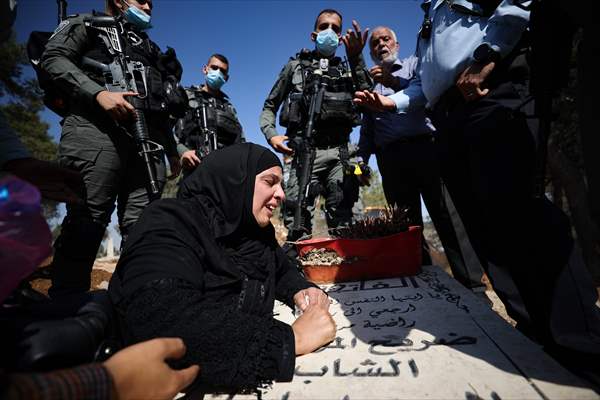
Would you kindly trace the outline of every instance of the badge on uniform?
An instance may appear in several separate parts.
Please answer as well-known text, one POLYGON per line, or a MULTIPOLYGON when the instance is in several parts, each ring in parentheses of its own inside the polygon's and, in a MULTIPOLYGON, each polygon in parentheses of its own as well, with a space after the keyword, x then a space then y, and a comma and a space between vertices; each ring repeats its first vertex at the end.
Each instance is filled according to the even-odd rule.
POLYGON ((50 36, 49 40, 50 40, 56 35, 62 31, 70 24, 70 20, 66 19, 60 22, 60 23, 54 31, 52 35, 50 36))
POLYGON ((321 71, 327 71, 329 68, 329 60, 325 58, 321 58, 319 62, 319 67, 321 71))

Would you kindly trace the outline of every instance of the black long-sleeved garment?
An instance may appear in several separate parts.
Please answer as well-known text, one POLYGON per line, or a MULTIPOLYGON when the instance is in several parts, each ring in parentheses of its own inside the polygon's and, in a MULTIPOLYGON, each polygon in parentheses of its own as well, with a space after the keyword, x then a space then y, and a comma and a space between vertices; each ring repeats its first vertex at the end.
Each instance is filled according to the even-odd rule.
POLYGON ((295 362, 294 334, 290 326, 274 319, 272 314, 274 298, 292 306, 294 294, 311 285, 301 276, 276 243, 272 226, 259 228, 251 213, 254 180, 266 158, 276 157, 263 147, 251 144, 240 144, 212 153, 186 181, 180 191, 180 198, 156 201, 147 208, 130 236, 109 287, 111 298, 119 313, 123 332, 128 344, 156 337, 182 337, 188 350, 181 364, 200 364, 201 370, 197 383, 209 390, 234 390, 255 388, 259 384, 273 380, 288 381, 292 379, 295 362))

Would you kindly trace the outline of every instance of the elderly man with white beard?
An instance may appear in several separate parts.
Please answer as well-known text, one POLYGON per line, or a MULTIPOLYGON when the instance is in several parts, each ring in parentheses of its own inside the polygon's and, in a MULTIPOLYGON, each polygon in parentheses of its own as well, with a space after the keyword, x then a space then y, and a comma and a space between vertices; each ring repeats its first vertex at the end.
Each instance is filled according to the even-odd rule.
MULTIPOLYGON (((454 276, 462 284, 475 292, 483 292, 485 288, 481 281, 482 274, 480 268, 468 268, 463 257, 442 193, 438 159, 434 146, 435 129, 421 109, 402 114, 387 112, 364 112, 360 136, 358 156, 367 164, 371 154, 375 154, 387 202, 391 205, 408 206, 413 224, 423 225, 420 196, 422 197, 442 243, 454 276)), ((409 81, 414 75, 418 60, 414 55, 402 60, 398 59, 399 46, 394 30, 381 26, 374 29, 369 40, 370 55, 376 65, 369 70, 376 84, 372 91, 385 96, 392 94, 406 87, 409 81)), ((424 246, 423 252, 424 264, 432 262, 424 246)))

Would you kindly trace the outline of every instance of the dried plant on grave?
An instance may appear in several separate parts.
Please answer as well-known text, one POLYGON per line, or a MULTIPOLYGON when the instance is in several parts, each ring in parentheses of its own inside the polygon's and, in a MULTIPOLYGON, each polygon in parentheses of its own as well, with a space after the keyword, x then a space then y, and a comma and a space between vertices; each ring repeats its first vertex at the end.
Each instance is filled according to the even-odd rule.
POLYGON ((316 248, 309 251, 305 254, 299 258, 299 260, 302 266, 310 266, 314 265, 325 266, 336 266, 342 264, 348 264, 353 262, 359 258, 357 257, 343 257, 337 254, 335 250, 331 249, 323 248, 316 248))
POLYGON ((353 222, 350 226, 333 229, 331 233, 337 238, 356 239, 372 239, 391 235, 402 232, 406 232, 411 224, 408 212, 408 207, 392 207, 388 206, 380 211, 379 217, 367 217, 353 222))

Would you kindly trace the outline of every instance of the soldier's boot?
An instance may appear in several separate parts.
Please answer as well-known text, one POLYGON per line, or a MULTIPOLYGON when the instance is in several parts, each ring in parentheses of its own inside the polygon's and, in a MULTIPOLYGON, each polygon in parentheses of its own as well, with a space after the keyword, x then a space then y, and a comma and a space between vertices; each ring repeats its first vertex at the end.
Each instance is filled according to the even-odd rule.
MULTIPOLYGON (((342 228, 351 225, 353 217, 352 207, 358 198, 358 193, 353 190, 348 190, 348 185, 343 182, 347 181, 344 176, 342 181, 331 181, 326 184, 328 188, 326 197, 325 210, 326 221, 330 232, 335 232, 335 228, 342 228)), ((352 176, 347 179, 354 179, 352 176)))
POLYGON ((89 217, 77 218, 67 215, 61 227, 61 232, 54 245, 55 251, 53 262, 52 285, 48 293, 52 297, 58 297, 87 291, 90 289, 92 268, 106 228, 106 224, 95 221, 89 217))

